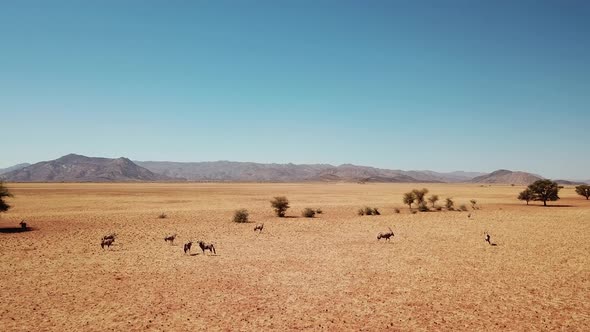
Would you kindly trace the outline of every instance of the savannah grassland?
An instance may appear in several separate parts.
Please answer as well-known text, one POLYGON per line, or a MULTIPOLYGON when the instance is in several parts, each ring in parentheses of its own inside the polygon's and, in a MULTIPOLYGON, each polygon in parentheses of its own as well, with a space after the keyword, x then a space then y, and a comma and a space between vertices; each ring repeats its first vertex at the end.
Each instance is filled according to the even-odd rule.
POLYGON ((590 202, 576 195, 570 186, 560 191, 561 200, 544 209, 537 201, 528 206, 514 199, 523 187, 435 184, 7 184, 16 197, 9 202, 15 207, 0 218, 0 227, 16 226, 22 217, 36 230, 24 233, 0 233, 0 331, 82 330, 86 331, 199 330, 419 330, 529 330, 589 331, 590 327, 590 202), (477 199, 482 209, 466 212, 430 212, 411 215, 401 201, 403 192, 424 187, 444 198, 453 197, 457 205, 477 199), (274 217, 268 200, 275 195, 286 195, 292 204, 286 219, 274 217), (217 255, 202 255, 197 245, 193 246, 193 255, 183 255, 182 244, 191 239, 216 243, 217 255), (253 223, 239 224, 231 222, 234 209, 247 208, 253 223), (100 249, 100 237, 111 232, 119 233, 111 250, 100 249), (322 208, 324 213, 312 220, 299 217, 304 207, 322 208), (356 216, 356 211, 366 205, 380 208, 382 216, 356 216), (390 243, 376 241, 376 235, 391 226, 396 235, 390 243), (163 242, 164 235, 178 233, 177 242, 172 246, 163 242), (498 246, 493 247, 484 242, 483 231, 488 231, 498 246), (254 233, 254 223, 264 223, 266 229, 260 234, 254 233), (164 211, 168 219, 156 218, 164 211))

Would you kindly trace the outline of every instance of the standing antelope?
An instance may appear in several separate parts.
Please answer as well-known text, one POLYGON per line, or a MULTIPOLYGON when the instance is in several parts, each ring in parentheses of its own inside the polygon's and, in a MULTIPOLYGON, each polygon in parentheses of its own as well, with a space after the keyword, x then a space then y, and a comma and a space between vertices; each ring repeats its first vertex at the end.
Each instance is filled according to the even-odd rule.
POLYGON ((259 233, 261 233, 264 227, 264 224, 259 224, 255 226, 254 231, 259 231, 259 233))
POLYGON ((187 252, 191 253, 190 252, 192 245, 193 242, 191 241, 187 242, 189 243, 184 244, 184 253, 186 254, 187 252))
POLYGON ((216 252, 213 244, 212 243, 210 244, 206 243, 203 241, 199 241, 197 242, 202 250, 203 254, 205 253, 205 250, 208 250, 214 254, 216 254, 216 252))

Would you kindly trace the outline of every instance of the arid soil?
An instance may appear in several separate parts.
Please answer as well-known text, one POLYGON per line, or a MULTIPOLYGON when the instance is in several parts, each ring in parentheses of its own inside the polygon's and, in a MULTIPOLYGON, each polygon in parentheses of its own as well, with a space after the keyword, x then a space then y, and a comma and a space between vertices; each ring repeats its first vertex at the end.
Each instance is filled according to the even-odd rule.
POLYGON ((15 207, 0 217, 0 228, 17 227, 23 217, 34 230, 20 233, 0 232, 0 331, 136 331, 151 330, 174 331, 203 330, 242 331, 261 330, 400 331, 451 330, 480 331, 511 330, 538 331, 543 330, 590 331, 590 202, 576 195, 570 186, 561 190, 561 200, 544 209, 537 201, 528 206, 514 198, 524 187, 495 185, 407 184, 7 184, 16 197, 9 202, 15 207), (457 205, 467 204, 469 212, 442 211, 411 214, 401 200, 404 191, 424 187, 443 198, 453 197, 457 205), (285 219, 274 217, 268 200, 277 195, 286 195, 292 204, 285 219), (190 256, 183 253, 182 243, 201 240, 214 243, 218 255, 203 254, 195 243, 190 256), (252 223, 238 224, 231 222, 234 209, 248 208, 252 223), (113 247, 103 250, 100 246, 101 236, 113 232, 119 234, 113 247), (311 220, 299 217, 304 207, 321 208, 324 213, 311 220), (357 216, 356 211, 365 205, 380 208, 381 216, 357 216), (390 227, 396 233, 390 242, 377 241, 376 236, 390 227), (179 235, 174 245, 165 244, 164 237, 174 232, 179 235), (476 198, 482 209, 472 211, 468 200, 476 198), (252 231, 256 223, 265 223, 261 235, 252 231), (497 247, 483 241, 486 230, 497 247), (166 212, 166 220, 156 217, 166 212))

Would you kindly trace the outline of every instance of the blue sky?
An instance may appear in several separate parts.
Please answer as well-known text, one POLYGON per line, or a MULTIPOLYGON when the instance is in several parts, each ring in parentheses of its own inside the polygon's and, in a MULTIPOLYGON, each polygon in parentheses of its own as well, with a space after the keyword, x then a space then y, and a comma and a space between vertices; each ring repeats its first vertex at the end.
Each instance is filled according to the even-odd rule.
POLYGON ((500 168, 529 171, 556 178, 590 178, 587 136, 590 118, 590 1, 163 1, 15 1, 0 1, 0 127, 4 138, 0 167, 52 159, 70 153, 111 157, 125 156, 137 160, 205 161, 214 160, 309 163, 350 163, 398 169, 466 170, 491 171, 500 168))

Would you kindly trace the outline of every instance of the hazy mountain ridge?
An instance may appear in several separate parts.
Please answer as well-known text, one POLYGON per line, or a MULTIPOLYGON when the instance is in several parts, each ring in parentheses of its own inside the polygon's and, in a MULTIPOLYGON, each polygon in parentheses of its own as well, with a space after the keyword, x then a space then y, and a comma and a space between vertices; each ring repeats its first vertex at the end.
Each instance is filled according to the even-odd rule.
POLYGON ((0 168, 0 174, 4 174, 12 171, 21 169, 31 165, 32 164, 26 163, 21 163, 19 164, 5 168, 0 168))
POLYGON ((70 154, 51 161, 40 162, 20 169, 11 171, 2 175, 3 179, 14 182, 117 182, 140 181, 160 181, 171 180, 168 177, 154 173, 137 165, 128 159, 123 157, 115 159, 88 157, 74 154, 70 154))
MULTIPOLYGON (((405 171, 347 164, 336 166, 325 164, 287 164, 222 161, 202 162, 134 161, 123 157, 114 159, 90 157, 74 154, 70 154, 57 159, 33 164, 21 164, 11 167, 9 171, 1 175, 2 180, 16 182, 114 182, 169 181, 234 182, 340 182, 426 183, 459 182, 502 184, 513 184, 526 185, 542 178, 534 174, 519 171, 499 170, 491 173, 469 172, 459 171, 443 173, 426 170, 418 170, 405 171)), ((571 185, 582 183, 573 181, 559 180, 561 184, 571 185)))

